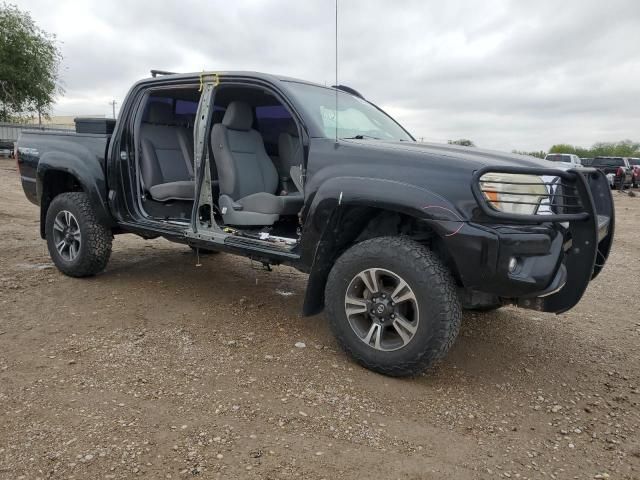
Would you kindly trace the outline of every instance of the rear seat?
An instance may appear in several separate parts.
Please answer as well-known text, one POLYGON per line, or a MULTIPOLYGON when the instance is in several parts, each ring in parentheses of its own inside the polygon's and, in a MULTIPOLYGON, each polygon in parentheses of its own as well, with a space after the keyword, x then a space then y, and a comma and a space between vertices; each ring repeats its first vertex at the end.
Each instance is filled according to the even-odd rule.
POLYGON ((154 200, 164 202, 174 200, 194 201, 193 144, 192 129, 178 125, 171 105, 159 102, 153 102, 148 105, 146 114, 140 128, 142 153, 140 166, 144 188, 154 200))

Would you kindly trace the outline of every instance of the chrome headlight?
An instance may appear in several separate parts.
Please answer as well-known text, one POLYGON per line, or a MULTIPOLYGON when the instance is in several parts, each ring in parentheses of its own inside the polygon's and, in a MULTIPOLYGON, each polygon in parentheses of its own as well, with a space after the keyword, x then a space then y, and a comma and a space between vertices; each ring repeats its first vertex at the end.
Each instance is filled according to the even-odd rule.
POLYGON ((549 192, 547 185, 540 176, 534 175, 490 172, 483 175, 480 179, 480 189, 492 207, 499 211, 514 214, 531 215, 536 214, 543 200, 548 204, 549 192))

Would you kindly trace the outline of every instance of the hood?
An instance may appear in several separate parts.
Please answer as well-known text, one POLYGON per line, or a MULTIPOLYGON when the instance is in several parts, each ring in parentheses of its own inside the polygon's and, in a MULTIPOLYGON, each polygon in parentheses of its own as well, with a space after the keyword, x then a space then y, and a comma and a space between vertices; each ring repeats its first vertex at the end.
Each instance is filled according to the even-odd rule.
POLYGON ((507 166, 550 168, 557 169, 561 167, 556 163, 530 156, 483 149, 446 144, 388 141, 368 139, 362 140, 355 140, 349 139, 342 142, 377 151, 382 154, 384 150, 396 157, 412 157, 416 160, 423 158, 444 161, 451 167, 457 166, 464 169, 475 170, 489 165, 498 167, 507 166))

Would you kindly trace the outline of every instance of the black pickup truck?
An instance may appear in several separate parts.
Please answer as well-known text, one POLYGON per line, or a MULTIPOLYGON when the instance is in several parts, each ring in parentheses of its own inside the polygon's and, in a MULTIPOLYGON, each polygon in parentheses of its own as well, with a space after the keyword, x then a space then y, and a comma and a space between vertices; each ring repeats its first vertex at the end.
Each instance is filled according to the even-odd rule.
POLYGON ((200 252, 226 252, 246 256, 266 265, 287 264, 309 274, 303 308, 305 316, 324 310, 340 345, 362 365, 388 375, 414 375, 445 355, 459 331, 462 308, 490 310, 508 304, 559 314, 575 306, 607 260, 614 235, 614 208, 607 178, 595 168, 563 169, 550 162, 529 157, 465 147, 419 143, 390 116, 349 86, 327 87, 295 79, 250 72, 214 72, 203 74, 161 74, 135 83, 123 104, 118 120, 77 119, 76 132, 24 132, 18 142, 18 163, 25 193, 41 210, 40 232, 59 271, 80 278, 101 272, 107 265, 114 235, 130 231, 146 239, 160 237, 187 245, 200 252))

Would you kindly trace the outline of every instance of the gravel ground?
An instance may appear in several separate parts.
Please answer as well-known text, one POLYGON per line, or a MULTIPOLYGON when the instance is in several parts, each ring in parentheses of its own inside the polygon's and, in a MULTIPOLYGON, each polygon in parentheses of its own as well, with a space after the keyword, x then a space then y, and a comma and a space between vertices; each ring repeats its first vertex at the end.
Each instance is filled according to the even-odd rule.
POLYGON ((640 198, 615 193, 619 227, 610 262, 575 310, 560 316, 510 308, 487 314, 465 314, 461 335, 447 358, 421 378, 389 379, 356 366, 337 348, 323 316, 300 318, 306 276, 280 266, 270 273, 258 270, 246 259, 226 254, 202 257, 200 267, 188 248, 162 240, 146 241, 131 235, 117 236, 108 270, 94 278, 79 280, 66 277, 54 270, 38 231, 38 209, 24 198, 13 161, 0 159, 0 478, 219 478, 318 479, 355 478, 442 479, 501 478, 640 478, 640 317, 638 311, 640 288, 640 198))

